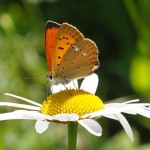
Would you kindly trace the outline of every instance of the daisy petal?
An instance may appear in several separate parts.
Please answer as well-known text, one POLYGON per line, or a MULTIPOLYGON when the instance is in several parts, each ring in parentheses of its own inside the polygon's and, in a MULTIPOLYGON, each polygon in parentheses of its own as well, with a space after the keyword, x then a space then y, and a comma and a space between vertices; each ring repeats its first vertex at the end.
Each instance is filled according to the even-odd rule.
POLYGON ((63 84, 53 85, 51 86, 51 90, 53 94, 61 91, 61 90, 72 89, 78 89, 78 84, 77 80, 74 80, 72 81, 67 84, 63 84))
POLYGON ((39 120, 37 120, 35 126, 36 132, 40 134, 47 130, 48 126, 49 126, 50 122, 39 120))
POLYGON ((98 84, 98 76, 94 73, 86 77, 85 78, 82 83, 80 89, 81 89, 88 92, 92 94, 95 94, 98 84))
POLYGON ((4 113, 0 114, 0 118, 1 122, 3 120, 7 120, 22 119, 26 119, 37 120, 39 118, 44 118, 42 113, 42 117, 40 114, 40 113, 33 111, 19 110, 15 110, 17 111, 6 113, 4 113))
POLYGON ((63 122, 72 121, 77 121, 79 118, 77 114, 60 114, 53 116, 54 120, 63 122))
POLYGON ((51 88, 52 94, 54 94, 62 90, 66 90, 65 89, 64 85, 60 84, 56 85, 52 85, 51 88))
POLYGON ((126 104, 138 102, 141 100, 138 99, 132 99, 134 100, 130 100, 123 103, 126 104))
POLYGON ((49 120, 49 121, 53 120, 53 117, 48 115, 43 114, 36 111, 19 110, 17 110, 13 112, 0 114, 0 120, 5 120, 20 119, 25 119, 38 120, 36 119, 45 120, 49 120))
POLYGON ((9 93, 5 93, 5 95, 13 97, 27 102, 37 106, 41 107, 42 105, 38 103, 23 97, 12 94, 9 93))
POLYGON ((23 113, 19 113, 15 111, 14 112, 4 113, 0 114, 0 121, 4 120, 8 120, 19 119, 27 119, 29 118, 25 118, 22 114, 23 113))
POLYGON ((99 123, 94 120, 90 119, 84 119, 82 120, 78 120, 78 123, 82 126, 88 131, 92 134, 96 136, 101 136, 102 134, 102 129, 99 123))
POLYGON ((114 114, 107 114, 103 115, 104 117, 115 120, 118 120, 114 114))
POLYGON ((9 106, 14 107, 27 109, 34 110, 39 110, 42 108, 35 106, 34 106, 23 104, 14 103, 8 102, 0 102, 0 106, 9 106))
POLYGON ((136 111, 137 113, 145 117, 150 118, 150 112, 147 108, 147 110, 144 108, 138 108, 136 111))
POLYGON ((16 110, 16 112, 21 113, 22 113, 22 115, 26 118, 32 119, 35 120, 39 120, 37 119, 42 120, 47 120, 52 121, 53 119, 53 117, 45 114, 39 113, 41 112, 33 111, 20 110, 16 110))
POLYGON ((90 113, 88 113, 82 116, 82 118, 88 118, 86 117, 91 118, 93 118, 102 116, 107 115, 116 114, 122 112, 122 108, 115 108, 111 107, 113 108, 109 107, 109 108, 106 107, 105 109, 90 113))
POLYGON ((134 138, 132 130, 128 122, 124 116, 120 113, 114 115, 118 118, 118 120, 121 124, 128 136, 133 143, 134 139, 134 138))
POLYGON ((76 80, 74 80, 69 83, 71 83, 70 86, 71 89, 78 89, 78 81, 76 80))

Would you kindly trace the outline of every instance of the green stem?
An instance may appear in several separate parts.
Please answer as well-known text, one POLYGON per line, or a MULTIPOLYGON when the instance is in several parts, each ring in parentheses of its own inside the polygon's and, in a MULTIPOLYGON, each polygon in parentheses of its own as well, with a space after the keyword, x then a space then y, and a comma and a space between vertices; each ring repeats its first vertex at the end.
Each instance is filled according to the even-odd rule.
POLYGON ((77 137, 77 133, 78 123, 76 122, 71 122, 69 123, 68 124, 68 150, 76 150, 76 145, 77 137))

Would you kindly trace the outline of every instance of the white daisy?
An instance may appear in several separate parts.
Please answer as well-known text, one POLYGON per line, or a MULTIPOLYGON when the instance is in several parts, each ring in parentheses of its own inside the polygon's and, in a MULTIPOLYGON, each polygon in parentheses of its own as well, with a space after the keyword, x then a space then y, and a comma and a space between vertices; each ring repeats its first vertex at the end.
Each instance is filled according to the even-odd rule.
POLYGON ((150 118, 150 103, 138 103, 139 100, 137 99, 121 103, 116 103, 104 104, 101 99, 94 94, 97 88, 98 82, 98 77, 96 74, 92 74, 84 79, 81 85, 80 89, 78 89, 78 84, 76 80, 67 85, 53 85, 52 88, 53 94, 48 97, 44 101, 42 105, 33 101, 16 95, 5 93, 5 95, 13 97, 30 103, 30 105, 21 104, 8 102, 0 102, 0 106, 9 106, 13 107, 22 108, 20 110, 16 110, 12 112, 4 113, 0 114, 0 120, 25 119, 36 120, 35 128, 38 133, 43 133, 48 127, 52 122, 63 123, 73 122, 77 122, 93 135, 98 136, 102 136, 102 128, 98 122, 94 120, 99 117, 105 117, 116 120, 120 122, 132 142, 134 139, 131 127, 126 119, 122 114, 123 113, 134 115, 138 114, 148 118, 150 118), (77 87, 73 90, 72 87, 77 87))

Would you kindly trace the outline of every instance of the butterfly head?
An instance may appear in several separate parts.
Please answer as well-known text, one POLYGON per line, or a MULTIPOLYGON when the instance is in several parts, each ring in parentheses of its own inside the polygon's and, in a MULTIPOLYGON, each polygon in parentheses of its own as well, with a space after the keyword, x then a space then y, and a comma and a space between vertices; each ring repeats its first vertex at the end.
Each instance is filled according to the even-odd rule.
POLYGON ((54 77, 52 73, 53 72, 49 72, 47 75, 47 78, 50 82, 51 83, 55 85, 59 84, 58 83, 56 79, 54 77))
POLYGON ((65 84, 69 83, 71 80, 70 79, 65 76, 67 75, 59 76, 54 76, 51 71, 47 74, 47 78, 50 82, 51 83, 54 85, 56 85, 60 83, 65 84))

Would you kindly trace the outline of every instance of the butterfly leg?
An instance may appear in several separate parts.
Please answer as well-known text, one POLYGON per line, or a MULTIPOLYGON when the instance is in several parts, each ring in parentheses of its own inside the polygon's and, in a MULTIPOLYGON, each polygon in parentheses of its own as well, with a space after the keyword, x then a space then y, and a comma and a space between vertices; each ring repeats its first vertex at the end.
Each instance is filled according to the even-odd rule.
POLYGON ((76 85, 75 84, 74 80, 72 80, 72 82, 76 90, 78 89, 76 85))
POLYGON ((47 101, 47 98, 50 94, 52 92, 49 92, 53 89, 50 90, 49 82, 47 81, 44 86, 46 98, 47 101))

